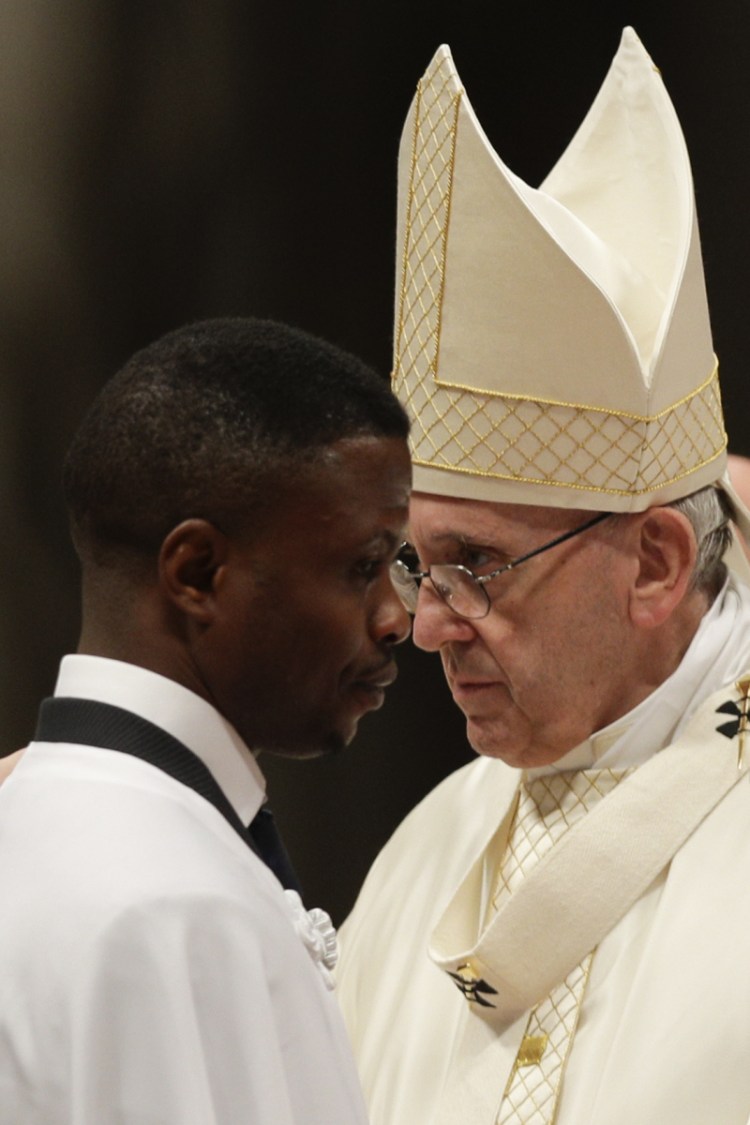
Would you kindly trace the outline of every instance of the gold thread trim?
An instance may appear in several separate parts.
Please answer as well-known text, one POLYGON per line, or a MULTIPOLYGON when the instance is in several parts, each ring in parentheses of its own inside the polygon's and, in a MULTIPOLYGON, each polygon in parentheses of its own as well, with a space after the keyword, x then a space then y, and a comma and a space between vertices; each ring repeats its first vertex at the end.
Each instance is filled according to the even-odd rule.
POLYGON ((745 737, 748 732, 749 719, 748 711, 750 692, 750 677, 746 677, 736 682, 735 686, 741 697, 740 702, 740 717, 738 731, 738 749, 737 767, 740 771, 743 766, 745 741, 745 737))
MULTIPOLYGON (((549 1119, 549 1125, 554 1125, 557 1115, 560 1093, 570 1053, 571 1046, 579 1025, 581 1010, 590 975, 591 968, 596 948, 583 958, 579 965, 584 967, 584 977, 580 987, 580 992, 574 1022, 567 1039, 565 1051, 560 1064, 558 1080, 553 1097, 552 1115, 549 1119)), ((510 1093, 513 1082, 520 1067, 530 1065, 520 1059, 524 1044, 534 1037, 525 1034, 507 1080, 500 1103, 500 1112, 506 1099, 510 1093)), ((538 1004, 530 1011, 527 1023, 528 1028, 538 1004)), ((548 1035, 544 1037, 548 1043, 548 1035)), ((541 1062, 541 1055, 538 1061, 541 1062)))
POLYGON ((441 338, 443 297, 445 285, 447 246, 450 224, 452 201, 452 193, 459 110, 464 89, 459 89, 453 100, 453 121, 450 133, 451 140, 447 188, 446 192, 444 229, 442 233, 440 267, 440 287, 437 300, 437 320, 435 332, 435 349, 432 369, 437 380, 441 338))
POLYGON ((591 484, 580 484, 573 482, 565 482, 535 477, 529 477, 471 469, 460 466, 444 465, 422 460, 413 455, 411 459, 413 465, 454 473, 460 473, 468 476, 511 481, 535 485, 548 485, 552 487, 611 495, 631 496, 648 494, 691 475, 712 462, 727 448, 728 439, 726 433, 723 433, 724 441, 716 453, 688 469, 648 488, 628 489, 605 488, 591 484))
MULTIPOLYGON (((656 421, 688 402, 706 390, 718 376, 718 359, 711 373, 703 383, 683 397, 655 414, 647 415, 611 408, 529 395, 484 389, 441 380, 436 375, 433 382, 442 389, 452 390, 493 399, 506 399, 516 402, 532 403, 542 406, 553 406, 566 408, 577 411, 587 411, 648 424, 656 421)), ((393 382, 400 376, 397 368, 392 375, 393 382)), ((406 379, 405 373, 401 370, 400 377, 406 379)))
POLYGON ((413 188, 417 156, 417 143, 422 97, 423 84, 421 78, 417 85, 412 143, 407 214, 404 235, 404 240, 399 307, 397 346, 399 350, 394 367, 394 373, 401 368, 403 350, 404 308, 406 297, 409 250, 409 243, 412 226, 413 188))
POLYGON ((576 1011, 574 1022, 569 1035, 564 1055, 561 1061, 560 1074, 554 1097, 553 1111, 550 1120, 550 1125, 554 1125, 558 1114, 559 1100, 573 1041, 577 1032, 584 1000, 589 981, 593 960, 598 948, 596 946, 587 956, 587 963, 584 971, 585 975, 581 987, 580 996, 576 1011))
MULTIPOLYGON (((404 328, 404 313, 408 285, 409 263, 413 232, 414 188, 418 156, 418 142, 420 129, 423 123, 421 115, 424 86, 424 82, 421 78, 417 85, 411 152, 407 214, 405 227, 399 298, 397 349, 392 380, 396 379, 396 373, 403 370, 404 328)), ((461 87, 452 95, 451 102, 453 120, 449 130, 450 152, 447 168, 447 182, 444 200, 445 214, 440 236, 441 243, 440 262, 440 287, 435 299, 436 324, 433 335, 435 344, 432 360, 427 363, 435 378, 437 372, 442 322, 442 310, 445 282, 445 268, 451 211, 453 179, 459 108, 465 90, 461 87)), ((434 81, 439 71, 439 66, 430 78, 430 82, 434 81)))

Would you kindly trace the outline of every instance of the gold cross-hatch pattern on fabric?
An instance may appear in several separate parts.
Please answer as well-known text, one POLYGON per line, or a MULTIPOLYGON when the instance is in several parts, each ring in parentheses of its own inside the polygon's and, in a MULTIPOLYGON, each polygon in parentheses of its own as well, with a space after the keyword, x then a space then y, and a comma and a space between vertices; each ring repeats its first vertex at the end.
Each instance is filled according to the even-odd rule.
POLYGON ((646 494, 678 480, 715 459, 726 447, 717 370, 697 390, 655 415, 641 415, 579 403, 561 403, 516 394, 492 393, 458 385, 444 371, 438 379, 440 336, 458 116, 462 94, 448 58, 442 57, 426 74, 417 90, 397 322, 394 387, 413 420, 412 447, 414 464, 481 477, 563 487, 613 495, 646 494))
POLYGON ((717 371, 693 394, 656 416, 639 416, 575 404, 553 404, 536 399, 462 391, 440 387, 416 362, 409 371, 403 370, 399 396, 413 419, 412 441, 413 463, 476 476, 577 489, 613 495, 637 495, 652 492, 680 479, 715 459, 726 447, 717 371))
POLYGON ((445 269, 446 242, 449 222, 458 111, 463 91, 457 85, 449 59, 443 58, 438 65, 430 68, 417 88, 412 143, 411 166, 396 336, 395 372, 417 369, 425 375, 436 374, 445 269))
MULTIPOLYGON (((574 1035, 593 956, 591 952, 530 1014, 516 1062, 507 1084, 497 1119, 498 1125, 549 1125, 554 1119, 566 1061, 574 1035)), ((592 769, 548 775, 525 781, 520 787, 513 825, 498 874, 492 908, 500 906, 550 849, 603 798, 607 796, 632 770, 592 769)))

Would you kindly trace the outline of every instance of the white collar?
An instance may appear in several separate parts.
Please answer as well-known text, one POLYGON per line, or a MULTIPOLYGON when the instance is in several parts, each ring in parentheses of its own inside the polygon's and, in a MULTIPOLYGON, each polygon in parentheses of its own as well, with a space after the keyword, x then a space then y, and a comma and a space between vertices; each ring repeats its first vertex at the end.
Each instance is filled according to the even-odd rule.
POLYGON ((188 747, 207 767, 243 822, 249 824, 265 800, 265 780, 253 754, 234 729, 211 704, 175 681, 136 665, 106 658, 83 655, 69 655, 62 660, 54 695, 91 699, 123 708, 157 725, 188 747))

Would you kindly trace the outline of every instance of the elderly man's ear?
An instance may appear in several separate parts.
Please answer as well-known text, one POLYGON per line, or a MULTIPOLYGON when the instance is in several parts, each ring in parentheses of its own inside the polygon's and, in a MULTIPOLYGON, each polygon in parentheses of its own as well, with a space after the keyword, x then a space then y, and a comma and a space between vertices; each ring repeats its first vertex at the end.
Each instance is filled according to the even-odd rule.
POLYGON ((688 519, 681 513, 666 507, 656 507, 646 512, 636 521, 638 565, 637 575, 631 589, 630 601, 631 619, 645 629, 653 629, 664 623, 678 607, 688 592, 697 554, 697 546, 694 533, 688 519))
POLYGON ((24 753, 23 749, 6 756, 0 759, 0 785, 12 771, 24 753))

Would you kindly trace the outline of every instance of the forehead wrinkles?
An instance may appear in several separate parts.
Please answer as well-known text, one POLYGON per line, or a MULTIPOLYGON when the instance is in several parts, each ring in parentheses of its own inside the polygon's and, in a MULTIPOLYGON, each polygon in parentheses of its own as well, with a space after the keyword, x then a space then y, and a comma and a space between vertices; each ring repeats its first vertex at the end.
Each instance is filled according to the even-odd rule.
POLYGON ((530 506, 500 504, 429 497, 425 494, 413 494, 410 510, 410 532, 426 543, 439 545, 454 542, 478 542, 488 546, 499 546, 509 542, 526 543, 530 535, 541 534, 551 538, 572 528, 593 514, 587 511, 530 506))
POLYGON ((504 550, 505 543, 515 537, 519 538, 530 530, 530 526, 512 523, 498 514, 491 511, 484 513, 474 512, 438 513, 417 511, 411 514, 408 529, 409 540, 431 550, 438 551, 468 544, 490 547, 499 551, 504 550))

